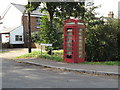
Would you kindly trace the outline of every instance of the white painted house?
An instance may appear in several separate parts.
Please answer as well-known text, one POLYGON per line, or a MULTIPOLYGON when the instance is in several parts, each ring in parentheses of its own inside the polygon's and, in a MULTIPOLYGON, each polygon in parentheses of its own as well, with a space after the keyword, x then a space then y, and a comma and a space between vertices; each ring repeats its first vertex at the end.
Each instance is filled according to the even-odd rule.
POLYGON ((4 12, 1 16, 3 24, 2 26, 5 28, 12 27, 14 27, 22 25, 22 18, 21 18, 23 15, 24 9, 24 5, 15 4, 11 3, 4 12))
POLYGON ((23 26, 18 26, 20 27, 16 27, 6 28, 0 31, 2 39, 1 38, 2 43, 8 43, 13 45, 18 44, 24 44, 24 42, 23 37, 24 39, 23 34, 23 26))
POLYGON ((24 42, 23 37, 24 39, 23 32, 23 26, 20 26, 16 28, 10 32, 10 44, 24 44, 24 42))
POLYGON ((15 4, 11 3, 4 12, 1 17, 2 24, 0 24, 0 28, 1 42, 3 43, 5 43, 14 44, 12 45, 17 44, 24 44, 23 30, 22 19, 23 14, 24 10, 24 5, 15 4))
MULTIPOLYGON (((3 43, 8 43, 13 45, 24 44, 24 46, 27 45, 28 41, 27 38, 28 40, 28 24, 27 17, 28 19, 28 14, 26 13, 23 15, 25 9, 24 5, 16 4, 11 3, 0 17, 0 41, 3 43)), ((41 18, 38 18, 42 15, 45 15, 43 14, 42 14, 39 12, 41 8, 42 7, 38 7, 35 11, 32 12, 30 18, 31 16, 31 28, 32 32, 37 31, 41 28, 38 27, 38 25, 40 25, 39 19, 41 18)))

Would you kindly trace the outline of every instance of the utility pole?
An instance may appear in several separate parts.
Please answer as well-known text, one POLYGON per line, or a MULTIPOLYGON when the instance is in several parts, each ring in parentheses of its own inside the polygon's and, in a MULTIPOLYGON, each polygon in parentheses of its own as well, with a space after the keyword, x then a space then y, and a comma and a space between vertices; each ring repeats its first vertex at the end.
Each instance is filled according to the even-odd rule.
MULTIPOLYGON (((31 53, 31 26, 30 13, 30 9, 29 11, 30 7, 28 10, 28 52, 31 53)), ((29 1, 28 4, 30 4, 29 1)))

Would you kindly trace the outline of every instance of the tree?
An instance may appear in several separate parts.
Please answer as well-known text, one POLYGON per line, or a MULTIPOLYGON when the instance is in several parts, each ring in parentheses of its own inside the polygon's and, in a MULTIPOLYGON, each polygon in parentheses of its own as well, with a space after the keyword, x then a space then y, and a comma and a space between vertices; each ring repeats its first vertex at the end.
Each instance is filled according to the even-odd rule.
POLYGON ((118 60, 119 56, 119 43, 120 37, 119 39, 120 31, 120 27, 118 26, 119 24, 118 20, 113 20, 107 24, 96 25, 98 26, 91 28, 90 27, 88 33, 87 31, 86 40, 86 59, 89 60, 96 61, 96 60, 100 61, 111 60, 118 60))
POLYGON ((35 9, 31 6, 30 2, 27 3, 29 4, 25 6, 26 8, 27 9, 23 12, 26 12, 27 10, 28 16, 28 35, 29 33, 28 40, 28 52, 31 53, 31 26, 30 23, 31 21, 30 17, 30 13, 35 9))
POLYGON ((48 11, 49 15, 50 25, 51 28, 52 26, 52 24, 53 16, 57 10, 58 5, 59 7, 59 2, 46 2, 46 7, 45 7, 42 9, 48 11))
POLYGON ((58 29, 57 31, 56 24, 55 26, 53 22, 53 27, 50 31, 50 21, 48 21, 48 16, 42 16, 41 19, 41 23, 40 36, 40 42, 43 43, 52 43, 53 45, 53 49, 60 49, 62 45, 61 46, 63 39, 61 35, 60 33, 59 35, 58 29))
MULTIPOLYGON (((84 12, 82 12, 83 6, 84 3, 74 2, 46 2, 44 3, 45 5, 42 9, 41 11, 47 11, 48 13, 48 17, 49 15, 48 19, 45 19, 49 21, 44 22, 43 20, 43 22, 45 26, 43 28, 43 25, 41 26, 42 28, 41 27, 42 34, 44 31, 44 37, 45 35, 44 40, 45 38, 44 42, 46 39, 46 43, 54 43, 59 44, 59 43, 58 39, 62 37, 58 37, 61 36, 57 33, 59 33, 58 30, 59 30, 56 26, 56 25, 61 26, 59 25, 63 25, 63 22, 67 17, 74 16, 76 17, 84 14, 84 12), (59 19, 62 18, 63 18, 63 17, 60 16, 65 16, 64 18, 64 19, 61 20, 59 19), (57 21, 61 23, 62 24, 58 24, 57 21), (68 11, 70 11, 69 15, 68 12, 68 11), (58 17, 58 18, 54 18, 54 17, 58 17)), ((31 10, 35 10, 40 4, 40 1, 39 3, 35 2, 37 3, 31 3, 31 10)), ((43 33, 41 36, 42 38, 43 33)), ((47 18, 46 16, 45 18, 47 18)))
POLYGON ((69 19, 70 17, 79 18, 77 17, 82 18, 83 18, 86 11, 85 10, 85 6, 84 8, 85 4, 84 2, 60 2, 60 4, 58 12, 56 12, 56 16, 64 19, 65 21, 65 19, 69 19))
POLYGON ((39 5, 40 7, 41 2, 28 2, 28 3, 25 7, 25 11, 24 12, 29 9, 30 12, 31 10, 31 12, 37 9, 38 7, 39 5))
MULTIPOLYGON (((70 18, 70 16, 74 17, 77 18, 75 17, 79 17, 83 18, 84 16, 85 10, 85 6, 84 8, 85 4, 84 2, 45 2, 43 3, 45 4, 43 8, 42 7, 42 11, 46 10, 48 13, 49 14, 50 26, 52 26, 52 24, 53 16, 54 16, 66 19, 66 18, 70 18)), ((31 10, 35 10, 38 6, 40 6, 41 3, 42 3, 44 2, 33 2, 31 4, 31 10)), ((27 5, 26 7, 27 9, 29 5, 27 5)))
POLYGON ((29 1, 28 3, 29 4, 25 6, 24 14, 27 10, 28 16, 28 35, 29 33, 28 38, 28 52, 31 53, 31 40, 32 42, 31 37, 31 24, 30 26, 31 21, 30 17, 30 13, 36 9, 40 3, 38 3, 32 2, 32 5, 29 1))

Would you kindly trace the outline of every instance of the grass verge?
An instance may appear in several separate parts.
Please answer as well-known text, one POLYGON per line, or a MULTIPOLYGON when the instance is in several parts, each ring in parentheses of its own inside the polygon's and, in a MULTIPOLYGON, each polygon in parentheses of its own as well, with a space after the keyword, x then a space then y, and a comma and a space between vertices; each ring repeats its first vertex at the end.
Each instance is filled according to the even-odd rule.
MULTIPOLYGON (((16 57, 16 59, 25 58, 42 58, 52 60, 59 61, 63 62, 63 50, 57 50, 53 51, 54 53, 54 55, 48 55, 47 52, 43 52, 42 55, 42 57, 40 51, 34 51, 31 53, 30 53, 16 57)), ((88 64, 101 65, 120 65, 120 61, 112 61, 98 62, 86 62, 86 61, 82 63, 79 64, 88 64)))
POLYGON ((97 65, 120 65, 120 61, 106 61, 102 62, 84 62, 79 64, 91 64, 94 65, 92 64, 97 65))
POLYGON ((16 57, 17 59, 22 58, 42 58, 52 60, 59 61, 63 61, 63 58, 60 56, 61 52, 58 52, 54 51, 54 55, 48 55, 47 52, 43 52, 42 55, 42 57, 40 51, 32 51, 34 52, 30 53, 16 57))

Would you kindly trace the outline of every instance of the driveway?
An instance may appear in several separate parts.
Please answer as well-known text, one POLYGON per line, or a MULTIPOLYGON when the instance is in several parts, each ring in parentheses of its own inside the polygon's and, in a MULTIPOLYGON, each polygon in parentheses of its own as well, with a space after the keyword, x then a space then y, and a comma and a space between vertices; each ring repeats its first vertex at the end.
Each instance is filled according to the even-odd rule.
MULTIPOLYGON (((28 48, 12 48, 10 49, 4 49, 5 53, 0 53, 0 58, 8 59, 12 59, 18 56, 23 55, 28 53, 28 48)), ((40 49, 32 49, 32 51, 38 51, 40 49)))

